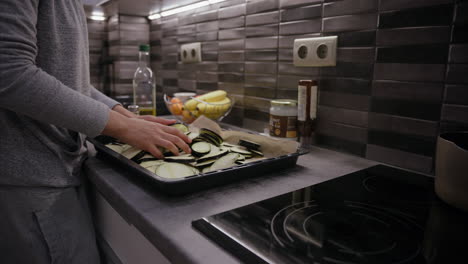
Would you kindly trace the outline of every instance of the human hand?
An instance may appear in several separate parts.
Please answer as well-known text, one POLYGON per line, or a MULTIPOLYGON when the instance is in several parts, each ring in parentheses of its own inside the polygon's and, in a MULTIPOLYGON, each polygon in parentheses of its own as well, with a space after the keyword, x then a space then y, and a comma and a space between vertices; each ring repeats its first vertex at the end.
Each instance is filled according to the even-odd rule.
POLYGON ((109 120, 103 132, 104 135, 108 135, 118 139, 121 141, 143 150, 147 151, 157 158, 162 158, 164 157, 158 147, 164 147, 176 155, 179 155, 178 147, 187 153, 191 153, 191 148, 186 144, 191 142, 191 139, 177 129, 160 123, 149 121, 139 118, 129 118, 111 110, 109 120))
POLYGON ((144 120, 151 122, 153 122, 165 125, 169 125, 173 124, 177 122, 176 120, 172 120, 158 117, 150 115, 144 115, 140 116, 136 116, 136 118, 144 120))

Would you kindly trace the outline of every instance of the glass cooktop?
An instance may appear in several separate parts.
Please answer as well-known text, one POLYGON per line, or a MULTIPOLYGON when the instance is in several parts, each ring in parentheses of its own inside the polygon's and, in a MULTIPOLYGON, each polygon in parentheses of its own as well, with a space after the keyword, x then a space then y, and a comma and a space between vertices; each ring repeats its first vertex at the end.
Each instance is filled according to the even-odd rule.
POLYGON ((374 264, 389 263, 468 263, 468 215, 441 202, 434 195, 433 178, 381 165, 373 167, 279 196, 191 222, 193 226, 209 238, 246 263, 300 263, 333 264, 370 263, 374 264))

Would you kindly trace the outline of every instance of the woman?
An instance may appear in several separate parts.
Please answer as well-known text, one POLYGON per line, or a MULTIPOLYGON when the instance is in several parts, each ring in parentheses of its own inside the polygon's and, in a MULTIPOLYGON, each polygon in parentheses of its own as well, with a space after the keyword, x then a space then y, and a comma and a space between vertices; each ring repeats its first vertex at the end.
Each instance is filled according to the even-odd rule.
POLYGON ((167 126, 171 121, 154 117, 136 117, 116 102, 102 94, 90 85, 88 46, 86 20, 81 1, 77 0, 0 0, 0 258, 2 263, 99 263, 99 259, 92 224, 80 186, 82 179, 81 167, 86 155, 84 144, 85 136, 109 135, 147 151, 158 157, 162 156, 157 146, 163 146, 178 155, 178 146, 188 153, 190 139, 175 129, 167 126))

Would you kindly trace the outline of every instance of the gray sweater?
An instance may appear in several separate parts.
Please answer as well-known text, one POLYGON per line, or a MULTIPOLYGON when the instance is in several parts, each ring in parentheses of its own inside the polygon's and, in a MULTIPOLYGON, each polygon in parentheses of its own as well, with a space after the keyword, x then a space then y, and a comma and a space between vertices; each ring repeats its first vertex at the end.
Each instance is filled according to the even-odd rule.
POLYGON ((93 137, 100 134, 108 121, 110 108, 116 105, 115 101, 105 96, 90 85, 88 39, 85 13, 80 0, 0 0, 0 185, 19 186, 38 186, 61 187, 75 186, 80 183, 79 176, 80 168, 86 152, 84 145, 84 135, 93 137))

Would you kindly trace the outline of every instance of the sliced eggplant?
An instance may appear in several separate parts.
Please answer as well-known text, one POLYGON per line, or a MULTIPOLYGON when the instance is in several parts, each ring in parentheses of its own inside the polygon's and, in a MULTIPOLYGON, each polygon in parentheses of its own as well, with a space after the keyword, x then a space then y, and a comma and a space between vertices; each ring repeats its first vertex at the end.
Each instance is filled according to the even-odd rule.
POLYGON ((156 172, 155 170, 156 175, 160 176, 160 177, 173 179, 186 177, 198 174, 199 172, 197 169, 190 166, 179 163, 167 162, 157 167, 156 172))
POLYGON ((255 155, 263 157, 265 155, 260 151, 252 149, 248 150, 253 153, 255 155))
POLYGON ((215 159, 211 159, 213 160, 207 160, 203 162, 198 162, 195 164, 196 165, 194 166, 199 168, 208 166, 212 164, 217 160, 215 159))
POLYGON ((189 154, 184 154, 186 155, 173 156, 169 157, 165 157, 165 159, 163 160, 170 162, 188 163, 194 162, 195 161, 195 157, 194 157, 189 154))
POLYGON ((147 161, 140 163, 140 167, 141 166, 145 168, 158 166, 164 164, 164 161, 162 160, 154 160, 150 161, 147 161))
POLYGON ((214 149, 213 147, 211 152, 201 157, 197 160, 199 164, 200 163, 209 160, 215 159, 220 157, 228 153, 228 151, 226 150, 218 150, 220 149, 216 147, 214 151, 213 149, 214 149))
POLYGON ((194 132, 190 132, 187 136, 192 140, 193 140, 199 136, 199 133, 194 132))
POLYGON ((237 146, 226 142, 224 142, 223 141, 222 146, 225 147, 231 148, 237 146))
POLYGON ((142 151, 142 150, 135 147, 131 147, 126 150, 125 150, 120 154, 122 155, 129 159, 132 159, 137 156, 137 155, 141 157, 144 156, 145 153, 141 153, 142 151))
POLYGON ((197 142, 193 144, 192 143, 191 147, 193 155, 198 156, 202 156, 208 154, 211 150, 211 146, 209 143, 205 142, 197 142))
POLYGON ((223 142, 223 140, 221 136, 214 132, 210 130, 205 128, 201 128, 200 131, 200 135, 199 137, 203 138, 217 146, 220 146, 223 142))
POLYGON ((121 153, 123 152, 124 147, 121 145, 114 144, 110 143, 112 144, 108 144, 105 146, 112 150, 120 154, 121 153))
POLYGON ((237 153, 230 153, 224 156, 223 156, 213 163, 210 170, 213 171, 231 167, 235 165, 236 162, 239 157, 239 154, 237 153))
POLYGON ((238 161, 243 161, 247 158, 243 155, 239 154, 239 156, 237 160, 238 161))
POLYGON ((251 156, 252 154, 253 153, 245 149, 243 149, 239 147, 234 147, 230 149, 230 151, 236 153, 244 155, 248 155, 246 156, 250 155, 251 156))
POLYGON ((250 150, 259 150, 261 146, 261 145, 255 142, 243 139, 240 139, 238 143, 239 145, 244 147, 250 150))
POLYGON ((203 169, 202 172, 202 173, 206 173, 211 171, 211 167, 207 167, 203 169))
POLYGON ((142 158, 136 161, 136 163, 140 164, 144 162, 153 161, 157 161, 161 160, 155 157, 150 157, 152 158, 142 158))
POLYGON ((189 132, 189 128, 185 125, 180 123, 176 123, 171 125, 169 125, 177 129, 183 133, 185 133, 189 132))

